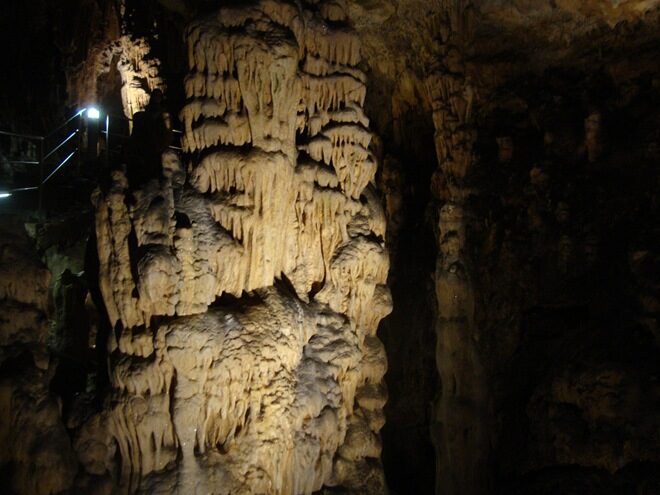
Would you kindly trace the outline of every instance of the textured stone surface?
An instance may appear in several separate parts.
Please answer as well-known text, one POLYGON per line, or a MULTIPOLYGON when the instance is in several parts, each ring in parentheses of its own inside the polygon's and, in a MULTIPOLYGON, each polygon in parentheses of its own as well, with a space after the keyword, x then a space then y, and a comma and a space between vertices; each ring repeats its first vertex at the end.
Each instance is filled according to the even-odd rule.
POLYGON ((185 185, 174 183, 184 169, 169 157, 165 177, 132 189, 121 172, 114 172, 110 188, 95 195, 100 284, 111 325, 116 328, 110 361, 112 393, 102 414, 90 421, 78 440, 80 446, 98 442, 98 457, 87 453, 82 461, 90 475, 114 470, 107 454, 115 448, 121 462, 120 485, 130 492, 311 493, 332 485, 354 493, 383 493, 379 432, 383 424, 385 353, 375 334, 378 323, 391 309, 391 297, 385 284, 389 263, 384 244, 385 217, 373 184, 377 165, 369 147, 371 135, 362 107, 366 90, 363 74, 355 67, 359 60, 359 40, 345 25, 327 26, 321 15, 336 17, 340 9, 307 10, 285 3, 264 1, 250 6, 225 9, 191 24, 187 30, 190 71, 185 83, 188 101, 180 113, 184 124, 183 147, 192 156, 185 185))
MULTIPOLYGON (((161 63, 157 78, 167 77, 170 110, 179 109, 188 157, 183 165, 170 154, 164 160, 164 178, 136 187, 118 171, 96 197, 103 294, 115 329, 110 336, 110 388, 106 403, 74 408, 67 424, 80 462, 76 492, 110 493, 114 487, 148 493, 215 489, 249 492, 384 491, 377 431, 382 427, 383 463, 390 493, 655 494, 658 488, 658 199, 658 1, 511 0, 455 1, 397 0, 233 3, 219 10, 207 1, 113 2, 79 0, 73 11, 98 34, 76 34, 71 51, 62 51, 74 93, 115 102, 117 113, 131 105, 120 100, 121 80, 112 82, 118 55, 136 49, 127 70, 142 77, 161 63), (389 363, 383 387, 384 351, 373 331, 389 304, 384 277, 393 289, 394 311, 379 329, 389 363), (388 276, 385 249, 393 262, 388 276)), ((147 79, 135 91, 137 107, 146 103, 147 79)))
POLYGON ((55 367, 46 348, 48 333, 48 289, 51 273, 39 262, 34 246, 20 224, 4 216, 0 228, 0 419, 0 441, 3 446, 0 456, 0 465, 12 467, 10 471, 3 470, 3 489, 18 494, 43 494, 58 493, 71 487, 77 469, 69 438, 62 422, 60 404, 48 389, 55 367))

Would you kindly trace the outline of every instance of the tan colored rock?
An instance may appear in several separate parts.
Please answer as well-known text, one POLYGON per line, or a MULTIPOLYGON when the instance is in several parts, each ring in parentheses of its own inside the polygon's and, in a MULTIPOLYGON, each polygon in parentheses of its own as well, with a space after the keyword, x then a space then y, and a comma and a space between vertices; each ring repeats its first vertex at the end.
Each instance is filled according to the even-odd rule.
MULTIPOLYGON (((163 157, 164 175, 133 191, 120 171, 115 174, 110 189, 95 194, 101 288, 112 324, 118 331, 110 366, 113 391, 104 412, 92 420, 106 427, 88 428, 77 444, 94 447, 82 460, 90 474, 110 469, 107 459, 115 444, 121 461, 121 485, 127 492, 297 494, 312 493, 326 486, 340 486, 352 493, 383 493, 379 432, 383 424, 385 351, 375 334, 379 321, 391 311, 391 297, 385 284, 389 265, 385 242, 386 218, 373 185, 377 164, 369 148, 372 137, 362 107, 365 96, 364 74, 355 67, 359 60, 359 40, 347 27, 330 27, 317 12, 277 1, 260 1, 251 6, 228 8, 188 26, 187 35, 191 73, 185 81, 188 102, 181 112, 184 127, 183 147, 191 154, 186 183, 182 188, 183 172, 170 152, 163 157), (214 304, 225 293, 237 298, 232 304, 214 304)), ((341 18, 340 2, 325 2, 320 14, 336 22, 341 18)))
POLYGON ((20 224, 4 220, 0 228, 0 365, 2 369, 0 382, 0 465, 11 466, 3 480, 3 488, 19 495, 46 495, 67 490, 72 486, 76 470, 76 464, 67 433, 62 422, 60 405, 50 393, 49 384, 55 370, 46 348, 49 326, 47 316, 50 273, 39 260, 35 248, 20 224))
POLYGON ((432 108, 438 166, 432 191, 440 202, 437 231, 438 254, 435 275, 435 289, 437 304, 436 335, 436 363, 440 380, 440 393, 434 406, 432 436, 436 451, 436 493, 459 494, 484 494, 490 481, 486 465, 490 448, 487 428, 488 388, 482 357, 477 347, 478 333, 475 323, 476 294, 473 285, 473 264, 467 244, 466 233, 472 219, 467 199, 477 193, 468 184, 468 177, 476 161, 474 150, 476 132, 473 121, 473 109, 477 95, 475 84, 467 73, 464 58, 473 34, 473 2, 467 1, 444 2, 438 28, 442 42, 437 42, 438 68, 426 79, 432 108))

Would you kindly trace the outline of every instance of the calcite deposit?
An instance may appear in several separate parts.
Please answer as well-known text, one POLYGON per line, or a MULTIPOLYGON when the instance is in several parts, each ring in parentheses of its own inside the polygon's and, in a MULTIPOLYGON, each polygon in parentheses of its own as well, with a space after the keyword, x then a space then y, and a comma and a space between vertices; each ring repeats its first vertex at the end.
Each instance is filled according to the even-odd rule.
MULTIPOLYGON (((69 101, 80 106, 98 104, 98 96, 102 89, 98 86, 112 84, 102 79, 118 80, 121 104, 124 117, 130 120, 134 114, 144 110, 149 101, 150 93, 156 89, 165 89, 165 84, 160 72, 160 60, 154 56, 152 46, 146 37, 134 35, 127 25, 126 0, 115 3, 107 3, 105 7, 97 6, 90 8, 93 12, 92 19, 100 22, 100 17, 107 19, 103 23, 104 30, 94 30, 87 34, 90 38, 82 60, 67 72, 67 89, 69 101)), ((81 22, 89 23, 89 18, 83 18, 81 22)), ((113 108, 103 108, 107 112, 113 112, 113 108)), ((71 49, 74 54, 80 48, 74 45, 77 50, 71 49)))
POLYGON ((180 114, 184 125, 183 146, 189 161, 183 164, 167 152, 164 174, 136 190, 120 171, 114 171, 110 187, 95 194, 100 286, 114 333, 110 343, 111 395, 103 412, 87 423, 79 437, 79 453, 88 473, 99 475, 119 468, 120 486, 130 493, 243 493, 304 494, 335 486, 353 493, 383 493, 384 482, 380 465, 380 431, 386 394, 382 381, 387 366, 383 347, 375 333, 379 322, 391 309, 391 297, 385 284, 389 265, 385 245, 385 217, 374 184, 377 161, 370 150, 371 132, 362 107, 366 93, 365 76, 359 69, 359 39, 339 18, 341 11, 328 5, 316 10, 283 2, 264 1, 244 6, 228 7, 192 23, 186 31, 190 69, 185 84, 188 99, 180 114), (121 461, 113 466, 113 450, 121 461))
POLYGON ((61 404, 48 387, 57 366, 46 349, 49 331, 48 314, 49 271, 38 259, 34 246, 20 223, 2 217, 3 222, 0 229, 0 339, 0 464, 12 466, 12 470, 2 475, 2 489, 10 493, 45 495, 60 492, 72 487, 77 468, 75 458, 61 415, 61 404), (31 284, 23 283, 27 277, 31 284))
POLYGON ((426 80, 433 111, 434 138, 439 167, 433 175, 432 190, 439 202, 437 234, 438 254, 435 275, 435 290, 437 303, 436 338, 436 363, 440 379, 440 394, 434 408, 432 435, 436 450, 436 487, 445 487, 447 493, 482 494, 488 485, 488 472, 485 468, 490 446, 486 425, 488 420, 488 398, 483 365, 476 345, 474 275, 465 233, 472 218, 467 199, 476 193, 469 179, 476 160, 474 149, 477 134, 474 124, 476 86, 464 69, 466 51, 473 36, 474 10, 470 2, 444 2, 445 8, 439 15, 443 42, 438 44, 438 66, 426 80))
MULTIPOLYGON (((110 117, 110 138, 89 121, 78 145, 91 147, 48 182, 44 211, 31 211, 29 190, 0 200, 0 240, 0 491, 22 495, 149 493, 540 495, 655 495, 660 493, 660 181, 660 0, 69 0, 4 2, 0 22, 6 77, 0 77, 0 129, 44 135, 91 102, 110 117)), ((0 191, 36 182, 39 146, 0 136, 0 191)), ((67 155, 62 148, 50 156, 53 163, 67 155)))

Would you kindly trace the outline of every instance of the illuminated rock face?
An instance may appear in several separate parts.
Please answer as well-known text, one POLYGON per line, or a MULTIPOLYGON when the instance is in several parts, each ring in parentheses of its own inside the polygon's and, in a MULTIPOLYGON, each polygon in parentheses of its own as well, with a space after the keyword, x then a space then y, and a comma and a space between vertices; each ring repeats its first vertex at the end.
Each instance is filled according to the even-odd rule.
MULTIPOLYGON (((156 89, 165 90, 165 84, 159 73, 160 61, 152 55, 152 48, 146 39, 115 31, 121 31, 119 27, 108 26, 104 34, 107 39, 102 39, 92 46, 84 62, 67 73, 67 90, 70 101, 82 106, 96 102, 99 93, 98 82, 99 76, 110 73, 116 69, 121 82, 120 93, 123 113, 130 120, 136 112, 143 111, 149 102, 151 92, 156 89)), ((112 19, 118 15, 107 14, 108 18, 112 19)))
POLYGON ((377 167, 369 148, 371 136, 362 106, 365 95, 364 74, 358 70, 359 48, 358 38, 342 23, 342 11, 328 4, 315 11, 268 0, 247 7, 221 9, 217 14, 192 24, 187 31, 190 71, 185 83, 188 102, 180 114, 185 126, 183 144, 191 159, 187 181, 182 185, 183 167, 171 153, 164 156, 164 178, 150 182, 139 190, 130 190, 123 174, 116 172, 110 189, 95 196, 101 288, 111 323, 117 329, 110 341, 112 394, 105 412, 87 423, 76 440, 82 464, 92 475, 120 468, 120 483, 129 492, 160 493, 309 493, 335 485, 354 493, 384 493, 378 432, 383 425, 385 351, 375 334, 379 321, 392 309, 386 282, 389 262, 384 245, 385 217, 372 183, 377 167), (121 468, 112 461, 115 450, 121 459, 121 468))
POLYGON ((130 120, 136 112, 143 111, 149 102, 150 92, 156 89, 164 90, 164 83, 159 74, 159 61, 153 57, 150 57, 151 48, 148 42, 142 38, 134 38, 124 35, 106 51, 118 57, 117 68, 120 75, 122 84, 121 91, 122 106, 126 117, 130 120))

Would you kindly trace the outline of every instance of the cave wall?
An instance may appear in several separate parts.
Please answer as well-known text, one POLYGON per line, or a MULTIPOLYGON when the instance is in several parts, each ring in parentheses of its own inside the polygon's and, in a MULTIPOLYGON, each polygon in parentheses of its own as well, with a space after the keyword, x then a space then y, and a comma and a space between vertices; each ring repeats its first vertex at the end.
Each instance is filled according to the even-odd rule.
MULTIPOLYGON (((54 346, 45 347, 46 318, 55 319, 55 335, 77 325, 45 302, 48 272, 33 275, 40 296, 26 302, 8 288, 4 294, 3 434, 11 448, 2 460, 2 476, 17 493, 191 492, 193 486, 221 493, 309 493, 313 492, 392 493, 655 493, 659 491, 657 274, 659 46, 657 2, 486 0, 482 2, 403 0, 229 3, 171 0, 156 2, 69 2, 57 7, 39 3, 38 14, 59 18, 54 36, 43 22, 28 24, 40 40, 53 36, 62 67, 38 67, 67 88, 70 105, 98 101, 127 117, 145 109, 154 88, 164 89, 175 125, 183 130, 184 161, 170 152, 162 158, 163 177, 132 185, 118 163, 93 197, 99 265, 97 309, 108 322, 95 352, 97 388, 78 386, 79 398, 65 386, 54 346), (8 433, 23 427, 37 432, 29 441, 8 433), (20 326, 25 312, 39 316, 20 326), (42 469, 38 484, 28 473, 42 469)), ((8 240, 36 268, 41 254, 59 279, 48 253, 37 253, 15 224, 8 240)), ((62 115, 62 94, 48 89, 38 94, 62 115)), ((1 265, 10 286, 16 278, 12 261, 1 265)), ((28 43, 20 51, 40 63, 28 43)))
POLYGON ((57 366, 48 350, 49 328, 49 287, 51 276, 46 266, 40 261, 32 241, 21 224, 11 217, 3 216, 0 230, 0 340, 0 437, 3 447, 0 457, 2 490, 8 493, 28 493, 41 494, 60 493, 72 487, 77 467, 74 453, 62 418, 61 401, 49 388, 57 366), (31 284, 23 283, 27 278, 31 284))
POLYGON ((477 142, 482 160, 497 164, 498 170, 476 180, 481 186, 481 195, 472 205, 482 222, 476 222, 471 234, 480 263, 476 270, 480 307, 475 316, 484 331, 479 349, 489 369, 489 385, 494 392, 491 404, 493 459, 497 486, 522 492, 554 493, 579 487, 590 493, 614 493, 620 490, 657 491, 657 442, 652 411, 657 408, 657 329, 653 309, 657 296, 648 284, 653 274, 657 211, 654 195, 657 131, 655 111, 649 110, 659 94, 641 59, 641 72, 621 73, 617 63, 609 63, 590 73, 578 67, 548 69, 540 75, 525 75, 498 88, 500 97, 481 112, 480 135, 477 142))
POLYGON ((643 273, 652 273, 652 253, 632 247, 640 236, 653 244, 656 209, 652 191, 656 184, 657 134, 654 113, 657 95, 657 2, 405 2, 349 2, 351 17, 362 36, 377 101, 374 122, 383 138, 383 153, 397 158, 400 173, 383 172, 384 184, 397 184, 395 193, 384 187, 386 204, 401 204, 398 215, 387 210, 393 230, 415 236, 404 256, 393 242, 390 281, 394 297, 394 313, 383 322, 381 334, 388 350, 390 392, 383 455, 390 488, 401 493, 414 488, 429 494, 429 476, 437 475, 437 493, 491 493, 495 492, 546 493, 656 490, 653 432, 630 426, 637 422, 652 424, 656 392, 657 333, 650 286, 636 280, 643 273), (429 281, 429 238, 436 237, 430 256, 438 255, 435 291, 429 281), (620 408, 615 413, 598 380, 620 383, 606 386, 620 408), (436 362, 439 369, 437 399, 427 369, 436 362), (437 466, 429 467, 428 437, 434 437, 437 466), (432 199, 415 189, 420 174, 433 192, 432 199), (640 415, 625 421, 625 408, 636 409, 640 415), (437 355, 429 360, 429 347, 437 345, 437 355), (640 395, 627 392, 629 387, 645 389, 640 395), (428 159, 428 148, 435 146, 436 156, 428 159), (571 388, 571 398, 557 390, 571 388))
POLYGON ((440 382, 435 421, 437 493, 562 493, 577 490, 584 493, 652 492, 658 489, 654 410, 657 406, 657 328, 648 312, 656 300, 638 279, 653 265, 654 254, 636 247, 640 237, 653 244, 657 209, 654 198, 657 128, 655 110, 643 111, 657 102, 657 69, 652 62, 658 41, 643 25, 657 23, 657 10, 641 10, 624 21, 624 9, 604 17, 586 33, 576 18, 565 16, 564 23, 580 27, 571 34, 571 49, 559 56, 544 39, 540 49, 532 33, 525 39, 537 52, 514 49, 508 44, 525 29, 519 24, 500 42, 493 41, 489 5, 448 3, 438 31, 440 63, 427 80, 433 104, 439 166, 431 186, 438 200, 437 329, 437 360, 440 382), (619 42, 638 54, 634 63, 624 55, 626 48, 602 48, 619 42), (601 51, 596 61, 590 43, 600 43, 601 51), (630 24, 638 23, 631 37, 630 24))
POLYGON ((373 185, 377 162, 369 149, 371 135, 362 106, 366 90, 359 63, 359 39, 343 23, 342 11, 331 6, 315 11, 276 2, 261 2, 252 6, 227 8, 190 24, 186 31, 190 72, 184 83, 188 99, 180 114, 184 127, 182 144, 191 159, 187 169, 168 151, 165 177, 141 185, 129 184, 122 171, 114 171, 111 185, 95 194, 100 287, 113 331, 109 338, 111 392, 101 413, 85 423, 76 442, 81 462, 90 476, 118 474, 118 485, 130 492, 176 491, 185 494, 196 487, 216 493, 310 493, 332 485, 353 493, 381 493, 384 489, 378 432, 383 424, 385 353, 375 334, 379 320, 391 310, 390 294, 385 284, 389 262, 384 245, 385 218, 373 185))

